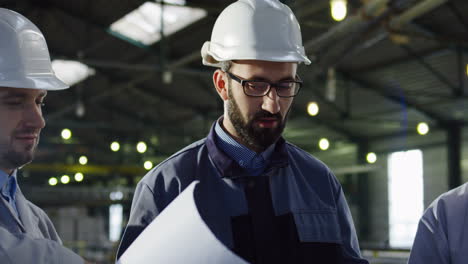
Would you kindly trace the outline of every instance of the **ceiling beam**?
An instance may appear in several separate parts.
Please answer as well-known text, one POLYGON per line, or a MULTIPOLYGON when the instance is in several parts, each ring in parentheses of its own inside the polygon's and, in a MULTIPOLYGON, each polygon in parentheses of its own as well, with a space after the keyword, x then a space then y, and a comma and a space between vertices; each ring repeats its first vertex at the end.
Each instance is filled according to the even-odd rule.
POLYGON ((426 62, 423 58, 419 56, 407 45, 402 45, 398 46, 402 49, 410 56, 412 57, 421 65, 434 76, 443 84, 451 89, 453 94, 456 94, 459 87, 451 83, 451 81, 445 76, 437 70, 430 64, 426 62))
MULTIPOLYGON (((398 65, 406 63, 414 60, 414 56, 407 55, 406 56, 402 56, 384 61, 379 61, 375 63, 370 64, 359 67, 352 68, 346 70, 350 74, 357 73, 362 74, 371 71, 376 71, 398 65)), ((421 58, 427 58, 433 56, 440 55, 438 54, 449 52, 444 46, 440 46, 419 52, 414 53, 421 58)))
POLYGON ((465 29, 465 33, 468 33, 468 22, 466 19, 466 12, 464 16, 464 14, 462 14, 458 7, 455 5, 454 0, 449 0, 449 2, 447 4, 451 11, 462 25, 463 25, 465 29))
POLYGON ((336 72, 340 73, 339 74, 359 87, 366 90, 376 93, 381 96, 395 103, 400 104, 404 103, 407 106, 417 111, 431 119, 437 121, 442 125, 447 121, 445 117, 438 113, 430 110, 423 107, 413 100, 411 98, 399 96, 388 92, 386 88, 383 87, 379 84, 354 76, 342 70, 336 72))
POLYGON ((465 81, 466 77, 465 74, 465 70, 466 68, 468 72, 468 66, 465 66, 464 60, 463 57, 463 53, 461 47, 457 47, 457 65, 458 83, 458 87, 459 88, 454 91, 454 96, 458 97, 461 96, 466 96, 464 95, 468 93, 465 89, 465 81))
MULTIPOLYGON (((341 135, 348 140, 355 143, 359 141, 361 137, 357 135, 352 131, 348 129, 347 129, 343 126, 337 125, 336 122, 332 122, 328 119, 319 117, 319 116, 312 117, 307 114, 304 109, 300 108, 297 104, 293 103, 293 107, 294 115, 295 116, 303 118, 307 118, 307 120, 326 127, 327 128, 341 135)), ((339 122, 342 123, 342 120, 346 120, 344 119, 343 119, 339 122)), ((335 120, 333 121, 337 121, 339 120, 335 120)))

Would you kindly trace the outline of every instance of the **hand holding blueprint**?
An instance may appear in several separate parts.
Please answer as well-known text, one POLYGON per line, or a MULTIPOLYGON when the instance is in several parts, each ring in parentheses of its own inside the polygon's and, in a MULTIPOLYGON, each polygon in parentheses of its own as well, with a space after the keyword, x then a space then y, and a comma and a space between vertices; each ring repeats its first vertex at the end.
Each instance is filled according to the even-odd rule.
POLYGON ((164 209, 130 246, 119 259, 118 264, 132 264, 169 263, 173 264, 182 263, 207 264, 221 263, 226 264, 249 264, 232 252, 220 241, 216 237, 202 218, 196 204, 200 203, 195 194, 198 181, 194 181, 181 194, 164 209))

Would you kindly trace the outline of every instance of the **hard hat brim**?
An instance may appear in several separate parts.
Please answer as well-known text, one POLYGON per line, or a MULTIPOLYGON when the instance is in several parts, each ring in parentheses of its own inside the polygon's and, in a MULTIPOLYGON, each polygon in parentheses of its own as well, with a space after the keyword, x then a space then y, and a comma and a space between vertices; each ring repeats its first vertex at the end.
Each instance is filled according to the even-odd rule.
POLYGON ((224 47, 218 44, 213 43, 209 41, 206 41, 203 46, 201 51, 204 65, 210 66, 219 67, 221 61, 242 60, 257 60, 279 62, 292 62, 303 63, 307 65, 311 64, 311 60, 306 56, 303 47, 298 47, 294 50, 262 50, 262 52, 258 52, 256 47, 245 47, 241 50, 236 47, 224 47))
POLYGON ((8 78, 3 78, 7 80, 1 80, 3 76, 0 72, 0 87, 24 88, 27 89, 35 89, 52 90, 50 91, 59 90, 63 90, 69 88, 69 85, 68 85, 56 77, 51 75, 41 76, 28 76, 21 78, 16 78, 12 79, 8 78))

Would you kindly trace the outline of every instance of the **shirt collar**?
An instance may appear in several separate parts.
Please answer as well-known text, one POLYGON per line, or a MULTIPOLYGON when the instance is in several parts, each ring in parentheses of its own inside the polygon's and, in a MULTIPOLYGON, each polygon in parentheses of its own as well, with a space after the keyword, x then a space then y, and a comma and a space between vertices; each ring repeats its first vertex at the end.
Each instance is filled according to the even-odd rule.
POLYGON ((17 170, 14 170, 12 174, 10 175, 1 170, 0 171, 0 191, 2 194, 12 198, 14 198, 17 190, 17 170))
MULTIPOLYGON (((220 172, 220 176, 223 177, 233 178, 234 177, 244 176, 243 169, 239 166, 237 162, 227 155, 222 149, 217 146, 216 138, 217 138, 215 130, 216 123, 211 127, 211 128, 205 142, 208 150, 209 155, 218 171, 220 172)), ((272 152, 268 162, 267 163, 266 172, 272 167, 284 167, 288 166, 288 153, 286 147, 286 143, 284 139, 280 137, 272 149, 272 152)), ((221 117, 215 122, 222 122, 223 117, 221 117)))
POLYGON ((250 169, 257 168, 265 167, 274 149, 275 144, 270 145, 264 152, 258 153, 239 143, 223 129, 221 125, 222 119, 215 123, 215 134, 217 139, 218 147, 222 149, 225 153, 238 163, 241 167, 250 169))

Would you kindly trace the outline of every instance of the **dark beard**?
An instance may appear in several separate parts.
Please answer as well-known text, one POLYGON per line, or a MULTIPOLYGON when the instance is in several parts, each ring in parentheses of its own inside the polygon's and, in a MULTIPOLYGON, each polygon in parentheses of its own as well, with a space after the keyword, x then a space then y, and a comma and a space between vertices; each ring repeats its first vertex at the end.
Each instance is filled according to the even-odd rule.
POLYGON ((0 156, 0 162, 5 163, 0 165, 0 167, 3 167, 11 169, 15 169, 20 167, 32 161, 34 156, 34 152, 18 152, 14 151, 10 148, 6 153, 5 152, 1 158, 0 156))
MULTIPOLYGON (((285 126, 287 118, 283 119, 280 113, 274 114, 264 110, 261 110, 254 115, 250 120, 244 120, 240 111, 239 107, 232 94, 231 89, 228 89, 228 96, 229 100, 227 109, 229 117, 232 123, 234 128, 242 141, 249 148, 258 152, 262 152, 277 140, 281 135, 285 126), (255 127, 254 122, 260 118, 265 118, 265 117, 277 119, 279 123, 277 127, 273 128, 267 128, 255 127)), ((289 110, 286 115, 288 117, 289 110)))
POLYGON ((29 148, 28 148, 21 152, 15 151, 11 145, 4 144, 0 144, 0 149, 7 150, 3 153, 0 152, 0 167, 5 168, 12 169, 16 169, 25 165, 29 163, 33 160, 34 156, 34 153, 37 146, 37 142, 36 144, 29 148))

